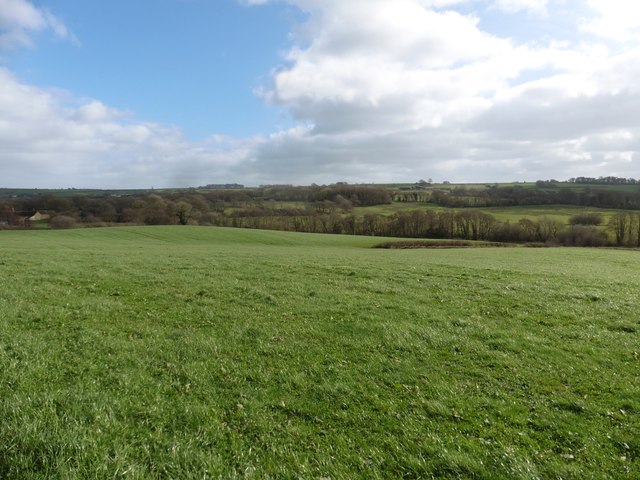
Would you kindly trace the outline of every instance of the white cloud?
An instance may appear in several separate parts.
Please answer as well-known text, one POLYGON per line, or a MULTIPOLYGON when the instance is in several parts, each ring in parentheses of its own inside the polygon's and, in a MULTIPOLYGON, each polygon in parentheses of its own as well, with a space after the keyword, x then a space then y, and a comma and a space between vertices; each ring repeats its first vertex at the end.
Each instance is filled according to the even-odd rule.
POLYGON ((76 42, 76 38, 69 31, 62 21, 50 12, 36 7, 30 2, 26 0, 0 0, 0 49, 6 49, 18 46, 32 46, 32 34, 49 29, 59 38, 66 39, 76 42))
MULTIPOLYGON (((634 49, 613 58, 607 47, 579 38, 577 24, 573 42, 534 39, 526 45, 482 31, 477 16, 464 15, 449 8, 434 10, 435 3, 416 0, 384 0, 340 2, 313 0, 291 0, 311 13, 302 44, 289 52, 287 65, 274 73, 272 88, 264 97, 290 109, 297 119, 314 127, 259 146, 252 169, 266 175, 274 171, 311 181, 314 175, 352 180, 410 179, 414 177, 450 175, 459 180, 505 180, 523 178, 569 177, 605 168, 597 174, 637 175, 637 158, 630 146, 605 144, 600 139, 615 138, 622 130, 637 138, 640 134, 635 112, 640 111, 640 92, 635 86, 640 58, 634 49)), ((488 2, 484 3, 512 11, 524 10, 542 12, 553 5, 544 0, 488 2)))
POLYGON ((540 13, 546 13, 546 8, 549 0, 495 0, 493 4, 494 7, 508 12, 518 12, 523 10, 540 13))
POLYGON ((373 2, 340 2, 329 8, 320 8, 325 2, 317 2, 321 21, 313 26, 313 40, 306 49, 293 49, 287 58, 292 65, 276 73, 269 99, 290 107, 298 118, 312 120, 320 131, 360 129, 391 130, 439 125, 447 118, 465 117, 483 104, 482 93, 491 89, 494 82, 500 83, 519 72, 509 67, 495 74, 482 66, 495 59, 513 57, 511 42, 481 32, 477 27, 477 19, 451 11, 435 12, 415 1, 397 0, 393 2, 377 0, 373 2))
POLYGON ((0 167, 4 186, 100 187, 115 186, 129 187, 146 186, 194 185, 200 182, 209 183, 247 155, 246 150, 253 140, 234 142, 230 140, 194 144, 184 139, 180 131, 156 124, 132 121, 129 114, 110 108, 95 100, 80 101, 71 95, 22 84, 9 70, 0 68, 0 167))
POLYGON ((587 0, 588 6, 597 14, 596 18, 584 21, 582 27, 584 30, 589 31, 603 37, 622 42, 630 40, 640 40, 640 3, 632 0, 587 0))
POLYGON ((3 28, 21 28, 33 30, 42 28, 47 24, 41 11, 35 7, 29 2, 25 0, 0 0, 0 26, 3 28))
MULTIPOLYGON (((213 136, 204 142, 188 142, 178 129, 136 120, 131 113, 117 110, 96 99, 77 99, 71 93, 55 92, 25 84, 8 70, 0 68, 0 162, 5 185, 42 186, 183 186, 232 181, 250 184, 350 181, 410 181, 427 177, 464 181, 499 181, 605 175, 638 176, 640 157, 640 86, 640 49, 633 35, 640 15, 617 24, 625 34, 617 38, 622 47, 584 33, 585 28, 608 38, 616 19, 615 1, 588 0, 598 19, 579 22, 582 9, 570 34, 564 29, 562 41, 555 41, 553 26, 529 41, 502 37, 484 29, 483 16, 497 6, 514 11, 549 12, 543 23, 552 22, 556 8, 567 8, 567 2, 467 0, 289 0, 308 14, 308 21, 297 30, 283 64, 274 70, 271 84, 258 89, 263 98, 292 113, 296 126, 262 137, 239 139, 213 136)), ((12 5, 13 10, 0 10, 0 28, 17 36, 56 27, 43 12, 24 1, 0 0, 0 5, 12 5)), ((244 0, 244 4, 268 3, 260 0, 244 0)))

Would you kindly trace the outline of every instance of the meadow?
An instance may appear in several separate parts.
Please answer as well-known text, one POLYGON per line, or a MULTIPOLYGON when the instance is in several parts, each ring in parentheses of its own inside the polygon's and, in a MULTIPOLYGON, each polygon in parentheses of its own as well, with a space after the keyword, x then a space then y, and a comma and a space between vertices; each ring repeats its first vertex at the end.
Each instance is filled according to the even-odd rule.
POLYGON ((370 248, 388 239, 184 226, 0 232, 0 479, 150 478, 368 478, 587 479, 639 478, 640 470, 640 254, 633 250, 553 248, 487 248, 392 250, 370 248))
MULTIPOLYGON (((569 225, 571 216, 587 213, 598 213, 603 217, 602 226, 603 230, 612 216, 622 213, 639 213, 635 210, 608 209, 593 207, 585 207, 569 205, 528 205, 522 206, 481 207, 476 210, 492 215, 497 221, 517 223, 522 218, 537 221, 543 218, 555 219, 564 225, 569 225)), ((394 202, 387 205, 380 205, 369 207, 354 207, 354 213, 360 217, 368 213, 384 215, 390 215, 415 210, 425 211, 430 210, 437 212, 465 210, 463 209, 453 209, 427 203, 410 203, 394 202)))

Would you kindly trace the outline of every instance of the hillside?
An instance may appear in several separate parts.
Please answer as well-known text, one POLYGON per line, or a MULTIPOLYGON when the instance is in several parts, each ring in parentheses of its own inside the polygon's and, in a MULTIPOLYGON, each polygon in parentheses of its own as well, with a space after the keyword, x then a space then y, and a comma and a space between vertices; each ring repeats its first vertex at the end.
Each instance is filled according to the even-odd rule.
POLYGON ((175 226, 48 231, 1 231, 0 306, 0 478, 247 478, 556 478, 631 478, 640 468, 639 287, 640 258, 635 251, 557 248, 383 250, 370 248, 384 239, 205 227, 175 226))
POLYGON ((538 182, 534 184, 440 185, 424 184, 404 185, 352 185, 344 183, 300 187, 283 185, 254 188, 211 188, 153 191, 34 191, 0 190, 5 197, 0 204, 0 229, 58 229, 103 226, 164 225, 193 225, 387 237, 480 240, 513 243, 531 243, 572 246, 611 246, 640 247, 640 191, 635 179, 608 179, 628 183, 618 184, 538 182))

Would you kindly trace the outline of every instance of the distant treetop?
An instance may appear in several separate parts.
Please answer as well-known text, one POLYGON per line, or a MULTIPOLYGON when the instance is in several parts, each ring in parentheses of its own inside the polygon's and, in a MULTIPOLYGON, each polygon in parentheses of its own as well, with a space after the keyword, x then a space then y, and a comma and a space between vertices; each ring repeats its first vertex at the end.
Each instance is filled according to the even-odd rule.
POLYGON ((638 180, 631 178, 627 178, 611 176, 603 177, 602 176, 597 178, 589 177, 579 177, 571 178, 567 181, 570 183, 583 184, 613 184, 618 185, 633 184, 637 184, 638 180))

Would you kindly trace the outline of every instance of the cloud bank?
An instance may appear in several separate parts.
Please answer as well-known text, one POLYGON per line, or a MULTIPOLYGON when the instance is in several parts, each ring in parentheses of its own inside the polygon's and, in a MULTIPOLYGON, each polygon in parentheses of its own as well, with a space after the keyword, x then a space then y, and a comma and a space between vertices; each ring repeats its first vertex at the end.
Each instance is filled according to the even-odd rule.
MULTIPOLYGON (((556 39, 552 23, 544 35, 528 33, 527 26, 535 18, 552 19, 556 10, 568 8, 564 0, 291 0, 287 2, 307 13, 307 21, 295 31, 281 66, 275 66, 269 83, 257 89, 264 101, 291 112, 296 126, 263 137, 232 139, 213 135, 200 143, 186 141, 179 129, 135 119, 131 114, 110 108, 98 100, 77 98, 71 93, 26 85, 6 68, 0 70, 0 164, 4 186, 46 186, 77 186, 114 187, 184 186, 236 181, 246 184, 410 181, 426 178, 455 181, 504 181, 608 175, 637 177, 640 148, 640 45, 638 12, 631 2, 591 0, 576 1, 573 30, 556 39), (521 36, 502 37, 485 26, 492 15, 507 21, 522 22, 521 36)), ((0 45, 29 44, 32 33, 48 29, 64 39, 71 35, 60 21, 24 0, 0 0, 0 45)), ((259 8, 266 0, 244 0, 248 8, 259 8)))

